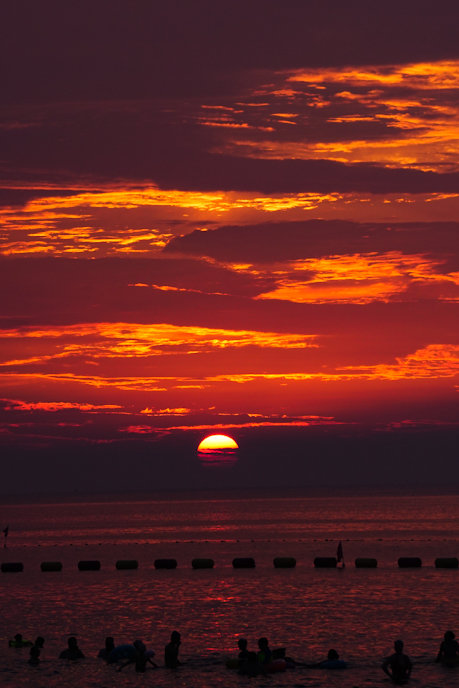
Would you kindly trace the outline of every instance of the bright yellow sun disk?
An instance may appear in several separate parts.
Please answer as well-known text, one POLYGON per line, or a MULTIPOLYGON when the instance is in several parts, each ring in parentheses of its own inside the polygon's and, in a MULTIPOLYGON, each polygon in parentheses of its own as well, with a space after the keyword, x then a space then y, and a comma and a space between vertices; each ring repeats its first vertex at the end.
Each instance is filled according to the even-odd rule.
POLYGON ((234 439, 230 437, 225 435, 218 435, 211 435, 203 439, 200 443, 198 447, 198 452, 204 452, 218 450, 231 450, 238 449, 238 446, 234 439))

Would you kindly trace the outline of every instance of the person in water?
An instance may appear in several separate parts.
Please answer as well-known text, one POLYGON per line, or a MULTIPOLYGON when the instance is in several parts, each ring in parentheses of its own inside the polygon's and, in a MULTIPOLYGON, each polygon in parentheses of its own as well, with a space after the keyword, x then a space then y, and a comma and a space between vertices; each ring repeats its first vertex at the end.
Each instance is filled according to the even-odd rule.
POLYGON ((181 634, 177 631, 173 631, 171 634, 170 641, 165 647, 164 656, 165 666, 168 668, 174 669, 181 664, 178 658, 178 655, 181 642, 181 634))
POLYGON ((309 668, 330 669, 343 669, 347 668, 347 663, 339 658, 338 652, 334 649, 330 649, 327 654, 327 659, 313 664, 309 664, 305 665, 309 668))
POLYGON ((459 664, 459 644, 455 638, 455 634, 450 630, 445 632, 443 641, 442 641, 435 661, 444 663, 445 664, 454 665, 459 664))
POLYGON ((106 637, 105 640, 105 647, 99 650, 98 654, 98 658, 101 658, 108 662, 110 658, 111 652, 115 649, 114 638, 112 637, 106 637))
POLYGON ((239 664, 240 666, 248 661, 249 655, 250 654, 247 648, 248 648, 248 643, 246 639, 241 637, 238 641, 239 654, 238 655, 239 664))
POLYGON ((396 640, 394 643, 394 653, 383 661, 382 666, 383 671, 389 676, 394 683, 401 685, 406 683, 410 679, 412 668, 412 663, 409 657, 403 653, 403 649, 404 645, 402 640, 396 640))
POLYGON ((264 666, 270 663, 272 658, 272 653, 269 647, 267 637, 262 637, 258 640, 258 644, 259 650, 257 656, 259 664, 264 666))
POLYGON ((129 659, 116 670, 121 671, 125 667, 130 664, 135 663, 135 671, 139 673, 144 673, 146 669, 147 662, 151 664, 153 668, 157 668, 157 664, 151 659, 155 654, 151 651, 147 653, 146 645, 140 640, 136 640, 133 644, 135 651, 135 658, 129 659))
POLYGON ((40 652, 43 647, 44 643, 44 637, 38 636, 30 650, 30 655, 28 663, 33 666, 38 666, 40 662, 40 652))
POLYGON ((60 653, 59 658, 61 659, 76 660, 85 658, 85 656, 78 646, 76 638, 73 636, 68 638, 68 648, 60 653))
POLYGON ((33 646, 33 645, 32 641, 30 641, 24 640, 22 634, 18 633, 14 636, 14 639, 9 641, 8 643, 9 647, 18 648, 29 647, 33 646))
POLYGON ((327 659, 322 661, 318 663, 317 667, 323 669, 329 669, 334 670, 339 669, 343 669, 347 668, 347 663, 339 658, 339 653, 333 648, 328 651, 327 659))

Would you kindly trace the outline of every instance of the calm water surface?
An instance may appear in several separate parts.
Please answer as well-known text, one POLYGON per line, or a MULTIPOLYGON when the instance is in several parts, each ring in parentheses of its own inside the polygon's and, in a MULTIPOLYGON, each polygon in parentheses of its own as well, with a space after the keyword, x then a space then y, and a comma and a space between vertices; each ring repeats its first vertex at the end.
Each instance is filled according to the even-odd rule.
POLYGON ((0 640, 0 685, 21 687, 132 686, 145 685, 204 688, 208 686, 366 687, 390 685, 379 668, 382 658, 392 652, 392 641, 400 636, 415 664, 411 683, 418 688, 451 687, 459 684, 459 670, 447 670, 432 662, 445 629, 459 630, 458 571, 434 569, 434 558, 459 556, 459 496, 375 496, 315 497, 287 494, 267 497, 254 494, 187 497, 182 494, 146 500, 25 504, 5 504, 0 507, 0 526, 10 525, 8 548, 1 551, 1 562, 23 561, 24 573, 1 573, 3 634, 0 640), (302 662, 320 661, 332 646, 351 664, 349 670, 334 673, 298 667, 293 671, 248 679, 226 669, 224 659, 236 654, 237 637, 244 635, 255 650, 257 637, 267 635, 272 647, 286 646, 289 655, 302 662), (181 655, 186 664, 174 673, 162 668, 139 675, 129 666, 121 674, 94 657, 108 635, 113 635, 118 644, 140 638, 155 651, 158 664, 163 665, 163 649, 173 628, 182 632, 181 655), (47 639, 39 668, 27 666, 28 651, 7 648, 7 639, 18 632, 31 639, 40 634, 47 639), (88 659, 72 664, 56 659, 70 634, 75 634, 88 659), (347 567, 343 570, 314 569, 314 556, 335 556, 338 540, 342 540, 347 567), (398 556, 421 556, 422 569, 398 569, 398 556), (298 561, 295 569, 280 570, 272 567, 275 556, 294 556, 298 561), (256 569, 234 570, 231 561, 236 556, 254 556, 256 569), (370 570, 354 568, 354 557, 377 557, 379 568, 370 570), (216 562, 213 570, 192 570, 191 559, 210 556, 216 562), (102 565, 99 572, 79 572, 76 564, 83 559, 98 559, 102 565), (173 556, 179 564, 176 570, 155 570, 154 559, 173 556), (139 570, 116 571, 117 559, 138 559, 139 570), (63 572, 40 572, 41 561, 62 561, 63 572))

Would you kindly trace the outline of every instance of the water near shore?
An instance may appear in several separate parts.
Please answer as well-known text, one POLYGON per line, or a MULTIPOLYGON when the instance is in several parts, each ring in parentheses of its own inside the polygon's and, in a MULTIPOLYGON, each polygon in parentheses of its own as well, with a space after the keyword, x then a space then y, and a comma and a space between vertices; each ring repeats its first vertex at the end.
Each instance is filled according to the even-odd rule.
POLYGON ((9 524, 8 548, 1 551, 0 562, 23 562, 23 573, 0 573, 3 630, 0 642, 0 683, 6 686, 93 687, 133 686, 145 681, 161 686, 200 688, 225 686, 343 687, 389 685, 380 669, 381 659, 392 652, 392 641, 400 636, 415 664, 412 682, 417 688, 452 688, 459 681, 459 669, 446 669, 433 662, 445 629, 459 631, 458 570, 435 569, 435 557, 459 557, 459 496, 362 496, 316 497, 284 492, 269 496, 256 494, 187 495, 183 493, 139 500, 88 500, 71 503, 5 504, 0 508, 0 527, 9 524), (284 673, 247 679, 225 668, 224 658, 235 655, 237 638, 243 634, 255 650, 257 638, 266 634, 272 647, 286 647, 289 655, 302 662, 321 660, 332 646, 351 666, 349 670, 334 673, 300 667, 284 673), (182 633, 181 655, 185 664, 174 673, 163 668, 138 676, 130 666, 120 673, 95 658, 107 635, 113 635, 118 644, 140 638, 155 651, 158 664, 163 665, 163 648, 174 628, 182 633), (27 666, 28 650, 9 649, 6 641, 18 631, 31 640, 40 634, 47 639, 39 668, 27 666), (73 664, 56 659, 70 634, 75 634, 88 659, 73 664), (338 540, 343 542, 346 569, 314 569, 315 556, 335 556, 338 540), (398 569, 397 560, 401 556, 421 557, 422 569, 398 569), (292 556, 298 561, 295 569, 274 569, 273 557, 292 556), (191 560, 198 557, 210 557, 216 562, 212 570, 192 570, 191 560), (176 570, 155 570, 155 558, 174 557, 178 564, 176 570), (233 570, 232 559, 253 556, 257 568, 233 570), (355 557, 376 557, 377 569, 355 569, 355 557), (101 571, 77 571, 78 560, 100 560, 101 571), (119 571, 114 567, 118 559, 137 559, 139 570, 119 571), (57 561, 64 563, 62 572, 41 572, 40 562, 57 561))

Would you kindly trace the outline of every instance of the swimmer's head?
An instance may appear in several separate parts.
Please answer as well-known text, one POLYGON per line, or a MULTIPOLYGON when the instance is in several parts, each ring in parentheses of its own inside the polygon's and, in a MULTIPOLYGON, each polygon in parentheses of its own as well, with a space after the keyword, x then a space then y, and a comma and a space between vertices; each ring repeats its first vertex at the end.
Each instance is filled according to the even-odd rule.
POLYGON ((136 649, 140 652, 144 652, 146 651, 146 647, 144 643, 140 640, 135 640, 133 644, 136 649))
POLYGON ((339 659, 339 655, 337 651, 334 649, 330 649, 328 652, 328 660, 337 660, 339 659))

